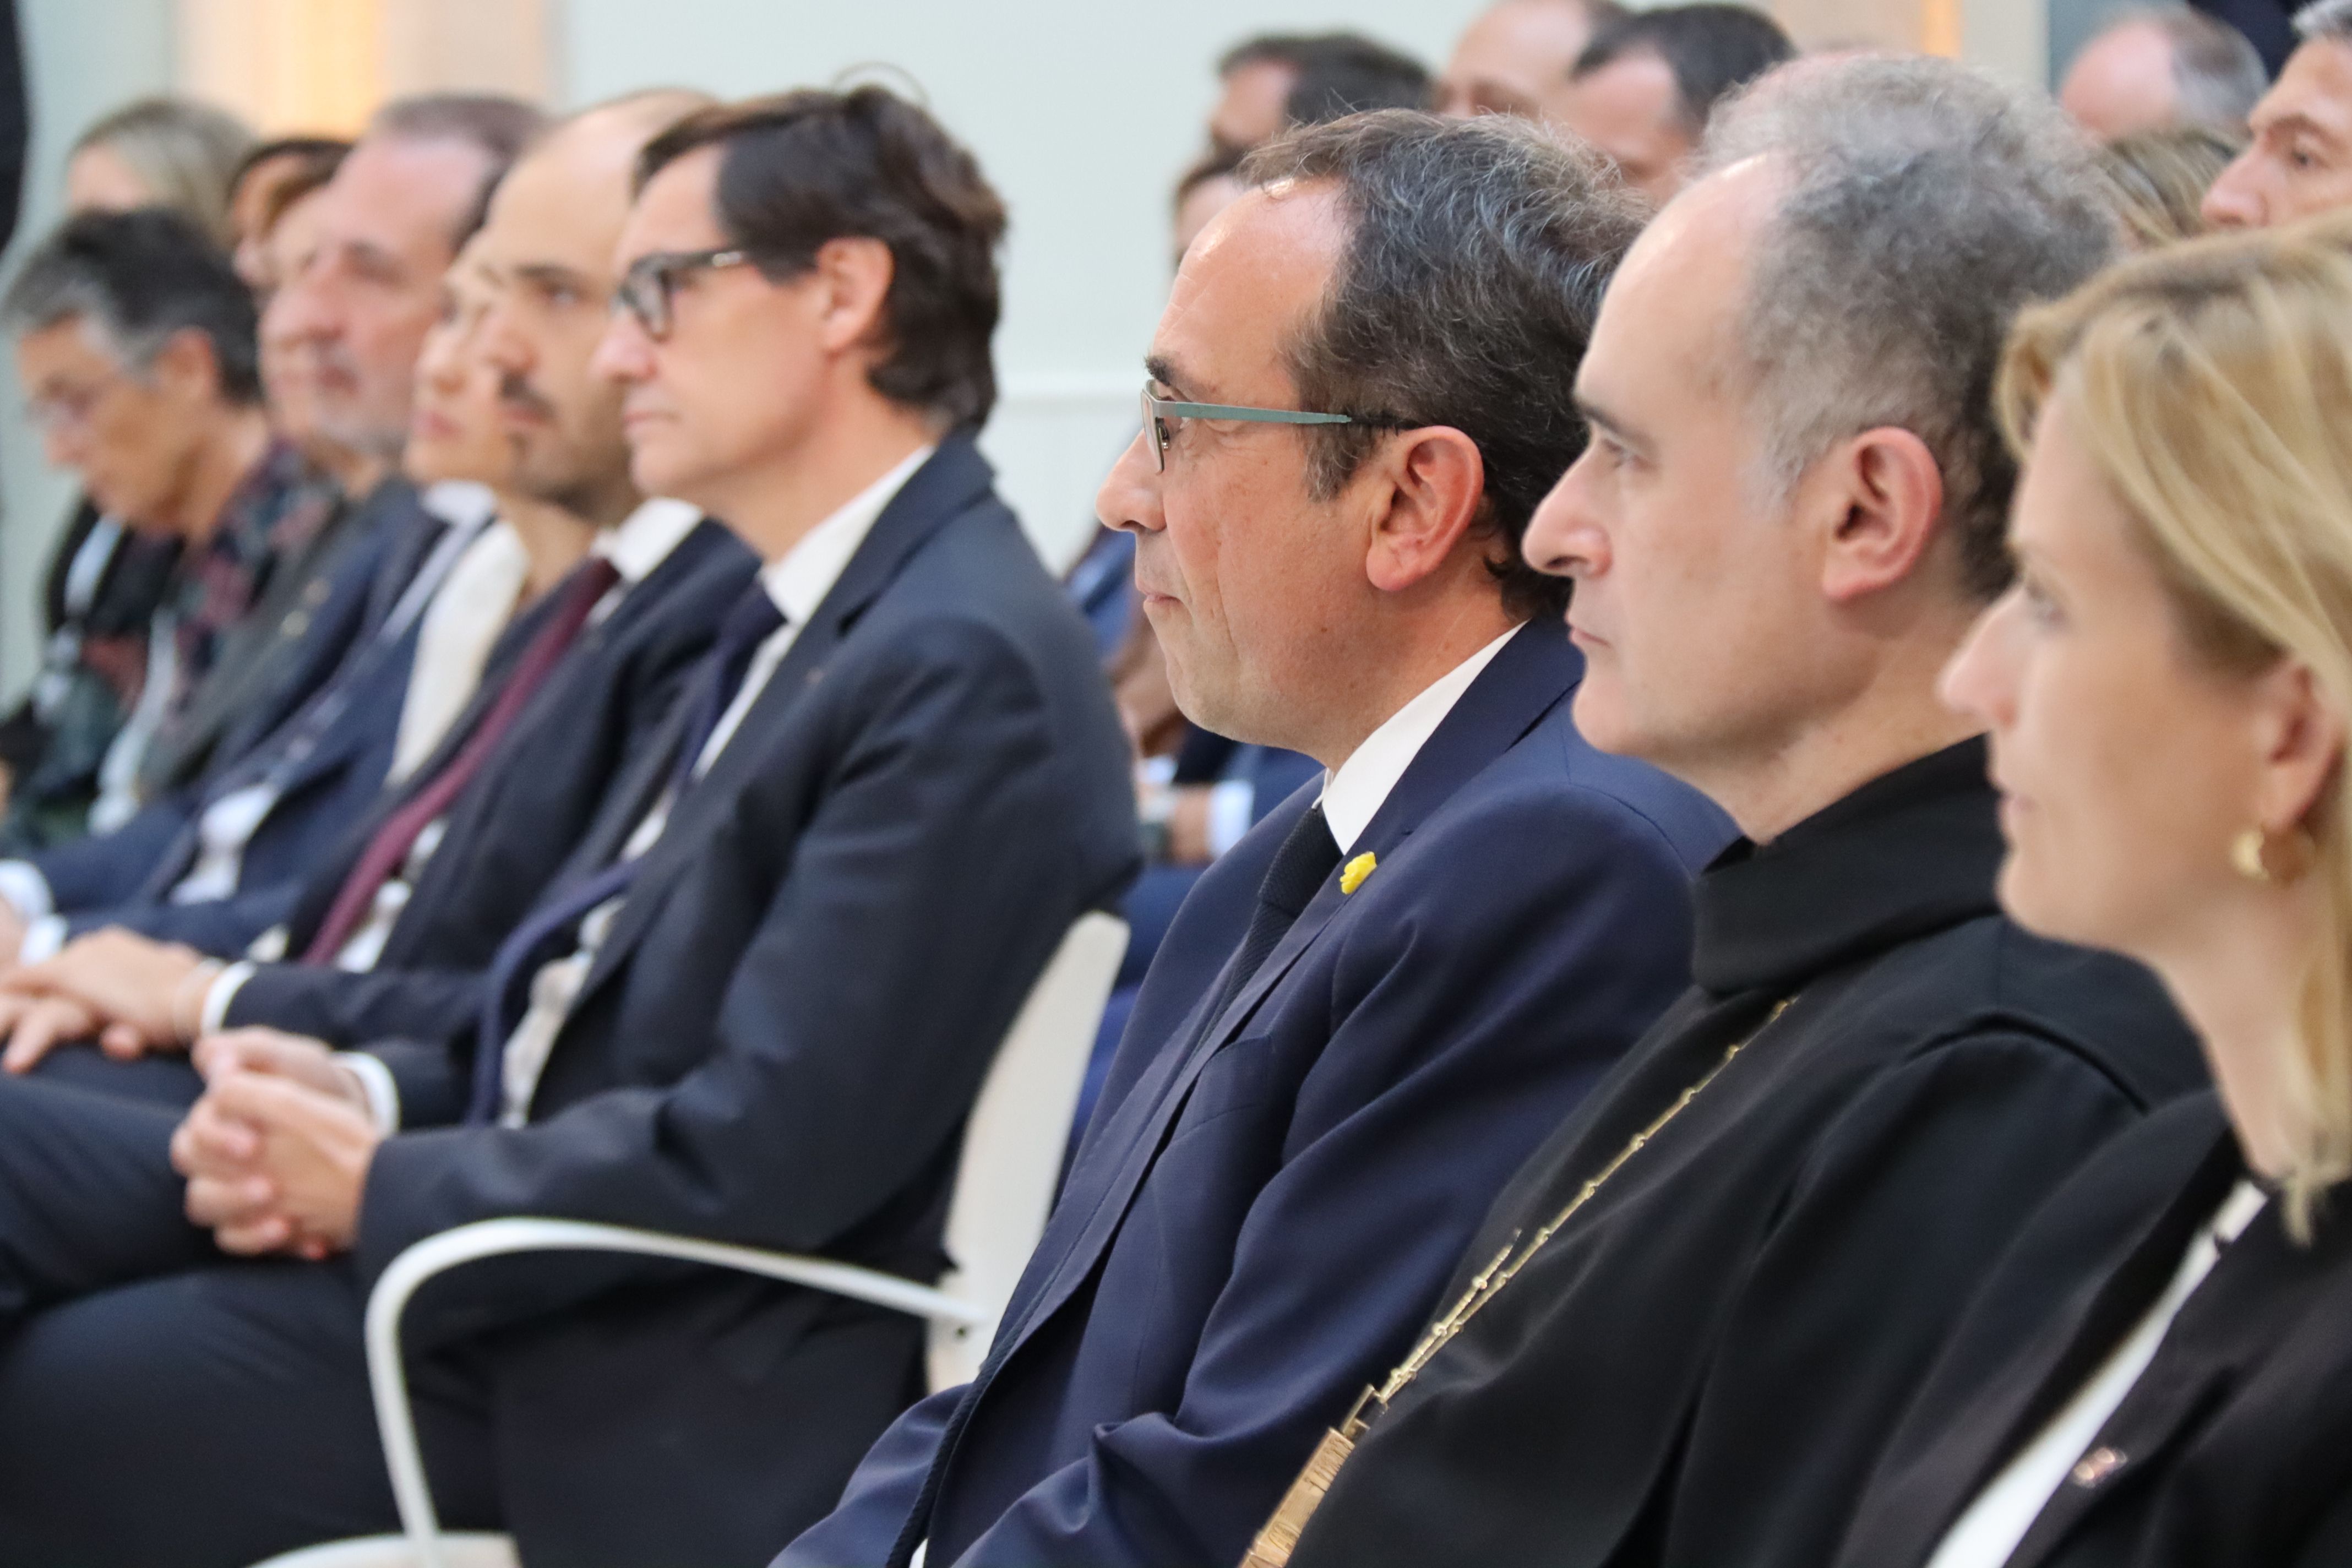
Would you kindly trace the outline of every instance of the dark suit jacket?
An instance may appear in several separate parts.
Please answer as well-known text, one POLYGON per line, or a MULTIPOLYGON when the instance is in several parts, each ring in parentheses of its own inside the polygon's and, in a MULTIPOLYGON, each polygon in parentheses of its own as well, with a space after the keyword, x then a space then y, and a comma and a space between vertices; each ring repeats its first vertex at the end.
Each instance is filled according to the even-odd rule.
MULTIPOLYGON (((2337 1568, 2352 1560, 2352 1219, 2340 1187, 2320 1212, 2312 1246, 2292 1241, 2274 1201, 2231 1243, 2180 1310, 2147 1370, 2094 1442, 2123 1456, 2088 1485, 2064 1481, 2010 1561, 2013 1568, 2337 1568)), ((2204 1093, 2170 1107, 2116 1142, 2056 1194, 2023 1232, 1976 1300, 1897 1433, 1859 1510, 1840 1562, 1860 1568, 1902 1568, 1925 1562, 1958 1514, 2085 1382, 2171 1281, 2193 1231, 2209 1220, 2246 1168, 2216 1098, 2204 1093)))
POLYGON ((1404 1350, 1472 1227, 1515 1164, 1644 1028, 1686 978, 1690 877, 1730 834, 1714 807, 1654 771, 1589 748, 1569 717, 1582 662, 1553 622, 1526 628, 1493 659, 1423 749, 1350 853, 1376 855, 1379 866, 1351 895, 1332 876, 1252 979, 1213 1022, 1196 1016, 1244 929, 1269 862, 1318 793, 1308 784, 1204 875, 1161 950, 1059 1203, 975 1385, 926 1399, 874 1448, 834 1514, 778 1560, 792 1568, 879 1563, 925 1536, 931 1564, 1234 1563, 1328 1423, 1404 1350), (918 1515, 934 1464, 943 1464, 934 1509, 918 1515), (951 1453, 942 1442, 968 1403, 951 1453))
POLYGON ((383 647, 374 646, 394 605, 446 528, 420 509, 414 509, 348 560, 302 641, 287 688, 239 722, 205 781, 149 805, 116 833, 68 845, 34 858, 74 936, 113 924, 215 952, 235 952, 285 917, 315 860, 376 800, 391 761, 421 616, 383 647), (209 804, 269 771, 287 759, 279 796, 244 848, 236 895, 220 900, 176 905, 166 898, 172 886, 194 862, 195 827, 209 804), (321 698, 332 687, 345 699, 336 717, 302 748, 304 702, 321 698))
MULTIPOLYGON (((961 1128, 1000 1038, 1069 925, 1087 910, 1116 907, 1137 858, 1127 746, 1082 623, 1036 559, 968 437, 950 437, 891 502, 707 773, 682 796, 644 862, 551 1054, 525 1128, 466 1126, 400 1134, 378 1149, 369 1177, 354 1258, 370 1280, 408 1245, 454 1226, 501 1214, 576 1216, 834 1257, 927 1279, 941 1268, 940 1227, 961 1128)), ((636 1261, 551 1256, 471 1268, 436 1285, 413 1310, 411 1344, 487 1344, 499 1426, 501 1500, 525 1556, 577 1562, 756 1563, 824 1510, 869 1442, 920 1387, 922 1328, 912 1320, 782 1286, 636 1261)), ((669 775, 676 731, 615 792, 572 864, 575 874, 609 862, 669 775)), ((440 1049, 397 1064, 405 1107, 456 1100, 469 1064, 440 1049)))
MULTIPOLYGON (((484 975, 498 948, 578 846, 603 800, 627 766, 655 745, 725 613, 756 572, 756 560, 720 525, 706 519, 598 625, 583 632, 451 807, 440 847, 427 862, 370 973, 289 962, 261 965, 238 991, 226 1020, 233 1026, 267 1025, 349 1046, 396 1037, 442 1041, 474 1025, 484 975)), ((436 758, 419 769, 411 787, 392 792, 317 865, 289 918, 289 952, 299 956, 316 932, 355 861, 375 832, 468 738, 502 683, 493 672, 436 758)))
POLYGON ((362 500, 341 504, 296 556, 277 562, 259 600, 224 635, 212 668, 188 697, 186 706, 152 737, 140 764, 141 789, 151 800, 195 784, 216 763, 225 764, 265 735, 331 676, 362 628, 370 597, 353 587, 371 582, 419 512, 415 489, 395 476, 362 500))

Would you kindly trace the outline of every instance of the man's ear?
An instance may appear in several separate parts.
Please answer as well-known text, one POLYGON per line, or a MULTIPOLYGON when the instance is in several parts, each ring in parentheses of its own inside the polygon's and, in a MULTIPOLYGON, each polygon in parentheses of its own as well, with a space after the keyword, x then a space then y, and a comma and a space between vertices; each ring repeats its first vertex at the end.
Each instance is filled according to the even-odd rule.
POLYGON ((1476 517, 1484 492, 1484 460, 1475 442, 1461 431, 1443 426, 1412 429, 1391 438, 1374 457, 1361 479, 1373 481, 1372 501, 1378 510, 1367 560, 1367 577, 1373 586, 1384 592, 1402 592, 1430 577, 1450 558, 1476 517))
POLYGON ((222 390, 219 365, 211 339, 201 330, 191 327, 173 331, 157 350, 142 379, 176 402, 194 403, 208 401, 222 390))
POLYGON ((1847 604, 1892 586, 1907 577, 1938 538, 1944 492, 1939 465, 1924 441, 1913 432, 1893 426, 1868 430, 1839 446, 1816 464, 1811 480, 1826 489, 1820 500, 1834 512, 1830 533, 1822 547, 1822 590, 1833 603, 1847 604))
POLYGON ((822 345, 830 353, 842 353, 881 335, 884 304, 895 273, 895 259, 886 241, 864 237, 845 237, 829 240, 818 248, 810 268, 818 291, 822 345))

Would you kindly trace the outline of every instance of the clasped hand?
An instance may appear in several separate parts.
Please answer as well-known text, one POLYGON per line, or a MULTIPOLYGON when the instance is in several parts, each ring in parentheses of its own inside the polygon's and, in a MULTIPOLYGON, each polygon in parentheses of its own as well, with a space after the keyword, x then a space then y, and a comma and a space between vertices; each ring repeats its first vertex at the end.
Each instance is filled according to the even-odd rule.
POLYGON ((0 1066, 12 1072, 26 1072, 58 1045, 93 1037, 106 1054, 122 1059, 184 1045, 192 1032, 187 994, 207 963, 196 951, 177 943, 163 943, 119 928, 108 928, 73 941, 51 958, 11 970, 0 978, 0 1032, 8 1041, 0 1066))
POLYGON ((223 1249, 237 1254, 287 1253, 317 1260, 352 1246, 368 1169, 380 1139, 358 1080, 320 1041, 256 1027, 212 1035, 197 1042, 193 1058, 207 1087, 172 1138, 172 1163, 188 1181, 184 1209, 192 1222, 212 1230, 223 1249))

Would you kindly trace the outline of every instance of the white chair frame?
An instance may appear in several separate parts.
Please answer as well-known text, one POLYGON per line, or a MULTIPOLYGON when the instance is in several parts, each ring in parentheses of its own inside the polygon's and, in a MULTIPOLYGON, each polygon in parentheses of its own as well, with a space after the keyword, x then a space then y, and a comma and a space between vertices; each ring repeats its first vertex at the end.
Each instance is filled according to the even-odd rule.
MULTIPOLYGON (((444 1536, 423 1464, 400 1341, 401 1321, 411 1299, 425 1283, 451 1268, 490 1257, 551 1250, 596 1251, 671 1258, 728 1268, 847 1298, 925 1319, 932 1327, 932 1386, 947 1386, 969 1376, 1006 1303, 1021 1263, 1043 1229, 1051 1184, 1029 1214, 979 1213, 975 1166, 1004 1162, 1001 1144, 1025 1122, 1047 1121, 1052 1138, 1070 1124, 1090 1042, 1099 1022, 1129 935, 1124 921, 1094 912, 1076 922, 1036 984, 1000 1050, 975 1106, 951 1203, 947 1235, 953 1254, 960 1229, 981 1228, 980 1247, 1023 1253, 950 1278, 951 1286, 970 1279, 976 1291, 933 1289, 886 1272, 825 1259, 572 1219, 508 1216, 467 1224, 418 1241, 397 1256, 373 1289, 365 1312, 364 1342, 377 1421, 406 1551, 399 1554, 391 1537, 329 1543, 275 1557, 258 1568, 329 1568, 329 1564, 451 1568, 445 1544, 458 1539, 477 1563, 507 1543, 496 1535, 444 1536), (1007 1105, 1008 1099, 1028 1093, 1048 1103, 1007 1105)), ((1015 1158, 1014 1182, 1037 1188, 1036 1150, 1015 1158)))

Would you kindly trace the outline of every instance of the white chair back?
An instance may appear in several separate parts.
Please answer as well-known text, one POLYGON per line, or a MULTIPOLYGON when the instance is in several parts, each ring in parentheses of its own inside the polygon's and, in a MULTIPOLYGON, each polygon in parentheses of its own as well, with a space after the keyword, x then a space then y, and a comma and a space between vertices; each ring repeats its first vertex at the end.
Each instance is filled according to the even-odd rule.
POLYGON ((953 1268, 939 1287, 944 1293, 989 1309, 986 1322, 968 1326, 932 1321, 928 1372, 934 1391, 968 1382, 978 1371, 1009 1298, 1039 1240, 1057 1187, 1067 1138, 1096 1036, 1129 938, 1129 926, 1114 916, 1094 911, 1076 921, 1033 987, 983 1081, 966 1128, 945 1228, 945 1245, 953 1268))

